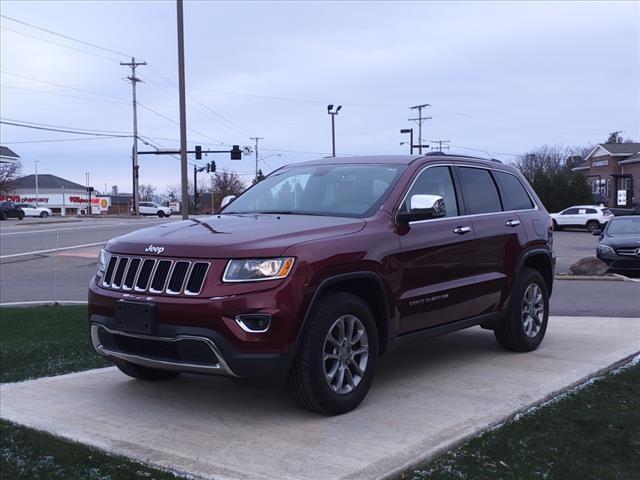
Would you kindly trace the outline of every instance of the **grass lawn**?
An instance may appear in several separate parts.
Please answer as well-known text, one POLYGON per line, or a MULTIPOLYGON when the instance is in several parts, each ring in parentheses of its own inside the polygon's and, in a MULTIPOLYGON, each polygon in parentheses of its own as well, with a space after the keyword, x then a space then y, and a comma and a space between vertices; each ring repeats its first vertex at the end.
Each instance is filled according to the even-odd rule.
MULTIPOLYGON (((0 309, 0 378, 2 382, 12 382, 102 367, 108 364, 92 350, 89 339, 86 306, 57 307, 5 308, 0 309)), ((141 465, 122 457, 112 456, 95 449, 0 420, 0 478, 16 480, 55 479, 127 480, 132 479, 162 480, 175 479, 174 475, 141 465)))
POLYGON ((636 363, 589 384, 528 413, 513 421, 473 439, 421 468, 401 474, 402 480, 463 480, 502 479, 506 480, 561 479, 625 480, 640 479, 640 363, 636 363))

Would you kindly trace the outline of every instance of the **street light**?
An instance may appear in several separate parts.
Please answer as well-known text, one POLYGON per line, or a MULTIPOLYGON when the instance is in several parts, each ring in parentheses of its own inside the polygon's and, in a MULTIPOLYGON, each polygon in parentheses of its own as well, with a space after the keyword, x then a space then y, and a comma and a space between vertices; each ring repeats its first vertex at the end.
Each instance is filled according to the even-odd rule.
POLYGON ((327 113, 331 116, 332 132, 332 156, 334 157, 336 156, 335 139, 335 117, 341 109, 343 107, 339 104, 334 112, 333 110, 334 106, 333 104, 329 104, 327 107, 327 113))
MULTIPOLYGON (((409 147, 410 145, 410 154, 413 154, 413 147, 414 149, 413 140, 413 128, 409 128, 407 129, 401 129, 400 132, 402 134, 410 134, 409 147)), ((401 142, 401 145, 406 143, 408 142, 401 142)))

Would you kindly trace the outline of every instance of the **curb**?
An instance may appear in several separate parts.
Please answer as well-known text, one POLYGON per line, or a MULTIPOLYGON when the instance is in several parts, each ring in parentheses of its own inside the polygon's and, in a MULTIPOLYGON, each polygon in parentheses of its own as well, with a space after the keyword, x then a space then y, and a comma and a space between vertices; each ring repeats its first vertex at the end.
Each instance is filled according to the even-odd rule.
POLYGON ((78 223, 84 221, 80 219, 75 219, 73 220, 49 220, 45 221, 25 222, 17 223, 16 226, 31 226, 40 225, 57 224, 78 223))
POLYGON ((628 280, 634 281, 633 280, 622 275, 584 275, 573 275, 569 273, 561 275, 556 274, 553 278, 556 280, 602 280, 610 282, 622 282, 628 280))
POLYGON ((89 301, 63 301, 45 300, 43 301, 35 301, 13 302, 0 303, 0 308, 9 307, 25 307, 48 306, 64 306, 83 305, 87 305, 89 301))

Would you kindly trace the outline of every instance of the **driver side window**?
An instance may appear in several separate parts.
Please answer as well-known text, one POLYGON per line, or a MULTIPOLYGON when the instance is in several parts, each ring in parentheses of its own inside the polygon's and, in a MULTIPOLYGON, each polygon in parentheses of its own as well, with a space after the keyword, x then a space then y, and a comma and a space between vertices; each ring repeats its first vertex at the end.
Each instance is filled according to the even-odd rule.
POLYGON ((459 211, 455 191, 454 185, 451 174, 450 168, 446 166, 437 166, 425 169, 417 178, 400 208, 401 213, 407 212, 412 195, 435 195, 440 196, 444 200, 446 211, 445 217, 454 217, 459 215, 459 211))

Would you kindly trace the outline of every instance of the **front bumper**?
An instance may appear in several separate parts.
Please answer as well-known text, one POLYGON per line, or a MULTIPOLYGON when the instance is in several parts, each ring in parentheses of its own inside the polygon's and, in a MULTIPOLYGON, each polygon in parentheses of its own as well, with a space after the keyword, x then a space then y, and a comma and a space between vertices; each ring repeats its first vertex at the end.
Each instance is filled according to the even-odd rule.
POLYGON ((292 359, 292 352, 276 353, 246 353, 238 351, 218 332, 203 327, 191 327, 161 324, 157 326, 156 334, 152 335, 135 334, 118 330, 113 317, 93 314, 90 318, 92 344, 97 353, 116 362, 125 361, 151 368, 201 374, 220 375, 250 379, 270 378, 280 382, 286 378, 292 359))
POLYGON ((606 263, 611 271, 618 272, 631 272, 636 273, 640 272, 640 258, 627 255, 620 255, 613 253, 601 252, 597 252, 597 257, 606 263))

